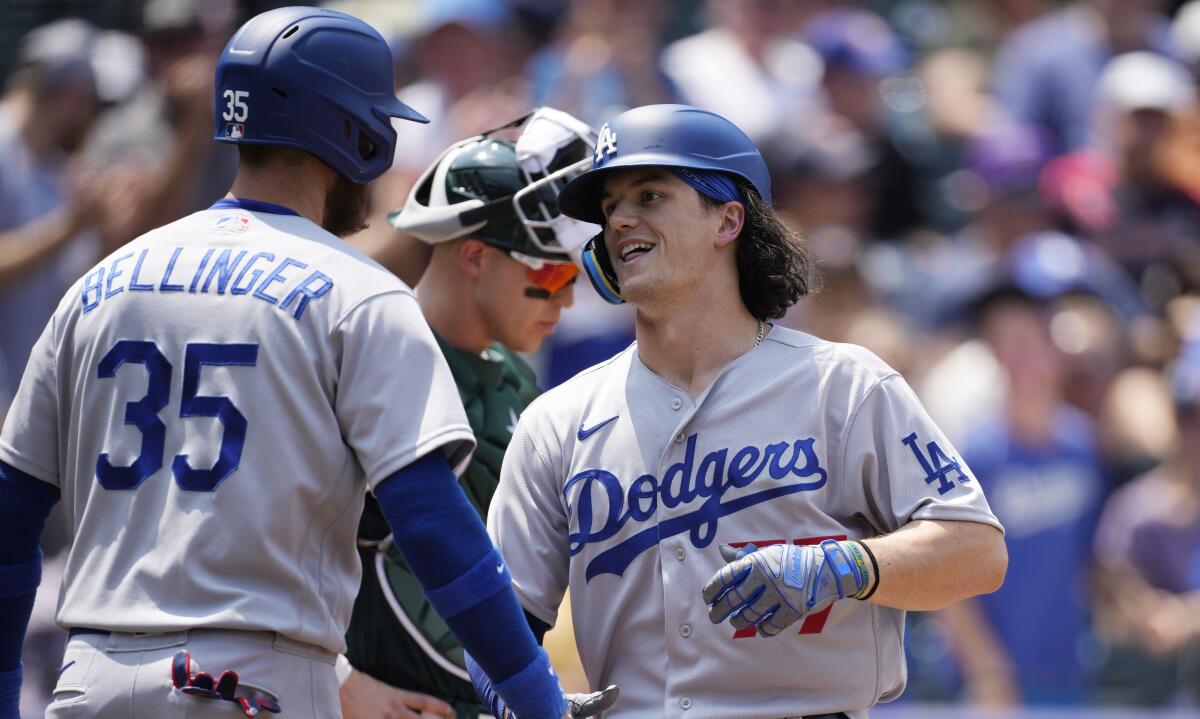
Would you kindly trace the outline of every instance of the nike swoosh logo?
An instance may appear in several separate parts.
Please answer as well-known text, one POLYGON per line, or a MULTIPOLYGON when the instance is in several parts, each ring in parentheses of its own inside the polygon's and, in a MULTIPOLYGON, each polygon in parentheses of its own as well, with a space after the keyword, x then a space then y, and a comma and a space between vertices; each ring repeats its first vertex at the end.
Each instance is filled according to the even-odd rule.
POLYGON ((616 415, 600 422, 590 428, 585 429, 583 425, 581 425, 578 431, 577 437, 580 442, 586 439, 601 428, 617 419, 620 415, 616 415))

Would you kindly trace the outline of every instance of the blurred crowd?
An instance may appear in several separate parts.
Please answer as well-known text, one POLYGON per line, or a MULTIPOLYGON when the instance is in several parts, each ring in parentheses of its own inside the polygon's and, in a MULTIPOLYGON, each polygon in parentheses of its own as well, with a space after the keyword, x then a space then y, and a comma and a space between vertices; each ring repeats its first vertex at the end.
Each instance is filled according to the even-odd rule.
MULTIPOLYGON (((909 700, 998 706, 1110 704, 1200 707, 1200 3, 1159 0, 671 0, 341 0, 324 4, 374 23, 394 47, 399 97, 433 120, 429 127, 401 126, 395 165, 372 189, 372 226, 352 240, 386 262, 393 231, 383 218, 402 203, 416 175, 450 142, 512 119, 535 105, 551 105, 598 125, 627 107, 668 101, 700 105, 731 118, 758 143, 771 166, 776 204, 811 244, 822 269, 822 289, 781 321, 829 339, 864 344, 904 374, 969 464, 1007 530, 1010 570, 1001 591, 935 614, 909 616, 909 700)), ((229 188, 237 155, 212 141, 212 70, 227 37, 244 17, 288 2, 237 0, 106 0, 42 3, 26 0, 0 5, 2 33, 21 32, 0 64, 0 416, 4 415, 32 346, 66 287, 97 259, 150 228, 207 206, 229 188)), ((545 388, 614 353, 632 340, 632 315, 582 290, 536 362, 545 388)), ((30 695, 50 694, 34 677, 36 655, 57 662, 53 591, 42 591, 26 663, 30 695)), ((47 557, 65 542, 61 531, 47 536, 47 557)))

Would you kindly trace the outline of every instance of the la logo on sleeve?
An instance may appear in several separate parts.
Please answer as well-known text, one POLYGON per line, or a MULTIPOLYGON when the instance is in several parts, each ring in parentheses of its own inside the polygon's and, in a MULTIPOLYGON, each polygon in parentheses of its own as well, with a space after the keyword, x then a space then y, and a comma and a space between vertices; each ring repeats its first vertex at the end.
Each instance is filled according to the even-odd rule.
POLYGON ((960 484, 969 482, 970 478, 963 470, 959 459, 948 456, 935 441, 928 442, 926 448, 927 456, 922 450, 918 443, 918 434, 914 432, 900 440, 912 451, 925 474, 925 480, 927 484, 937 483, 938 494, 945 494, 956 486, 949 478, 950 473, 955 473, 960 484))

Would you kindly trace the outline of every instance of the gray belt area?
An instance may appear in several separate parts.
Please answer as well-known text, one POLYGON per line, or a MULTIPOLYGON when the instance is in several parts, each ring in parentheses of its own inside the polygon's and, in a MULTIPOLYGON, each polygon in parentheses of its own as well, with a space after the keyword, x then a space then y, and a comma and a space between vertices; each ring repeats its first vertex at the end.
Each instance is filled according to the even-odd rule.
MULTIPOLYGON (((81 635, 93 635, 110 636, 110 643, 113 637, 133 639, 142 648, 146 648, 146 643, 153 643, 155 638, 160 638, 164 641, 177 642, 179 638, 189 632, 208 631, 238 631, 236 630, 217 630, 195 629, 176 632, 154 633, 114 633, 107 630, 79 627, 69 629, 69 637, 73 638, 81 635)), ((302 648, 306 650, 305 654, 317 659, 323 659, 327 657, 327 662, 331 664, 335 663, 336 655, 313 645, 286 638, 282 635, 266 632, 275 635, 275 641, 277 645, 281 642, 285 642, 295 648, 302 648)), ((808 715, 799 719, 848 719, 844 713, 833 714, 808 715)), ((495 719, 492 715, 480 713, 477 719, 495 719)))
POLYGON ((91 635, 108 637, 107 651, 138 650, 172 646, 180 643, 193 633, 228 633, 232 635, 257 635, 271 638, 273 646, 287 652, 333 665, 336 659, 336 654, 315 645, 289 638, 279 633, 259 630, 214 629, 202 628, 164 632, 115 632, 107 630, 85 627, 73 627, 68 630, 68 638, 91 635))

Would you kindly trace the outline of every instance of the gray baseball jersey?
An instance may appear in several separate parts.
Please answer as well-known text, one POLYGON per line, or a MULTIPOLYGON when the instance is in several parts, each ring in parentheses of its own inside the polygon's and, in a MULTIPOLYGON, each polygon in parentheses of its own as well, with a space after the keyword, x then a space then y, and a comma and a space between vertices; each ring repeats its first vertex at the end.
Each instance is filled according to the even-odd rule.
POLYGON ((68 291, 34 349, 0 439, 0 459, 60 489, 75 540, 66 565, 57 617, 59 624, 125 631, 166 631, 197 627, 271 630, 336 652, 344 650, 344 634, 361 574, 354 541, 365 490, 428 452, 444 451, 454 467, 465 463, 475 443, 451 375, 410 290, 387 271, 305 218, 265 203, 225 201, 147 234, 106 258, 68 291))
POLYGON ((826 538, 862 538, 889 532, 918 519, 965 520, 999 526, 978 484, 901 377, 868 351, 775 326, 760 345, 729 364, 696 401, 645 368, 635 346, 543 395, 523 413, 505 459, 500 484, 489 512, 489 529, 510 567, 520 600, 530 613, 552 624, 565 589, 570 585, 574 628, 584 668, 593 687, 617 683, 622 691, 614 712, 623 719, 702 718, 776 719, 815 713, 861 710, 898 696, 905 685, 904 612, 854 600, 840 601, 779 636, 767 639, 710 622, 699 590, 722 564, 718 544, 816 543, 826 538))

